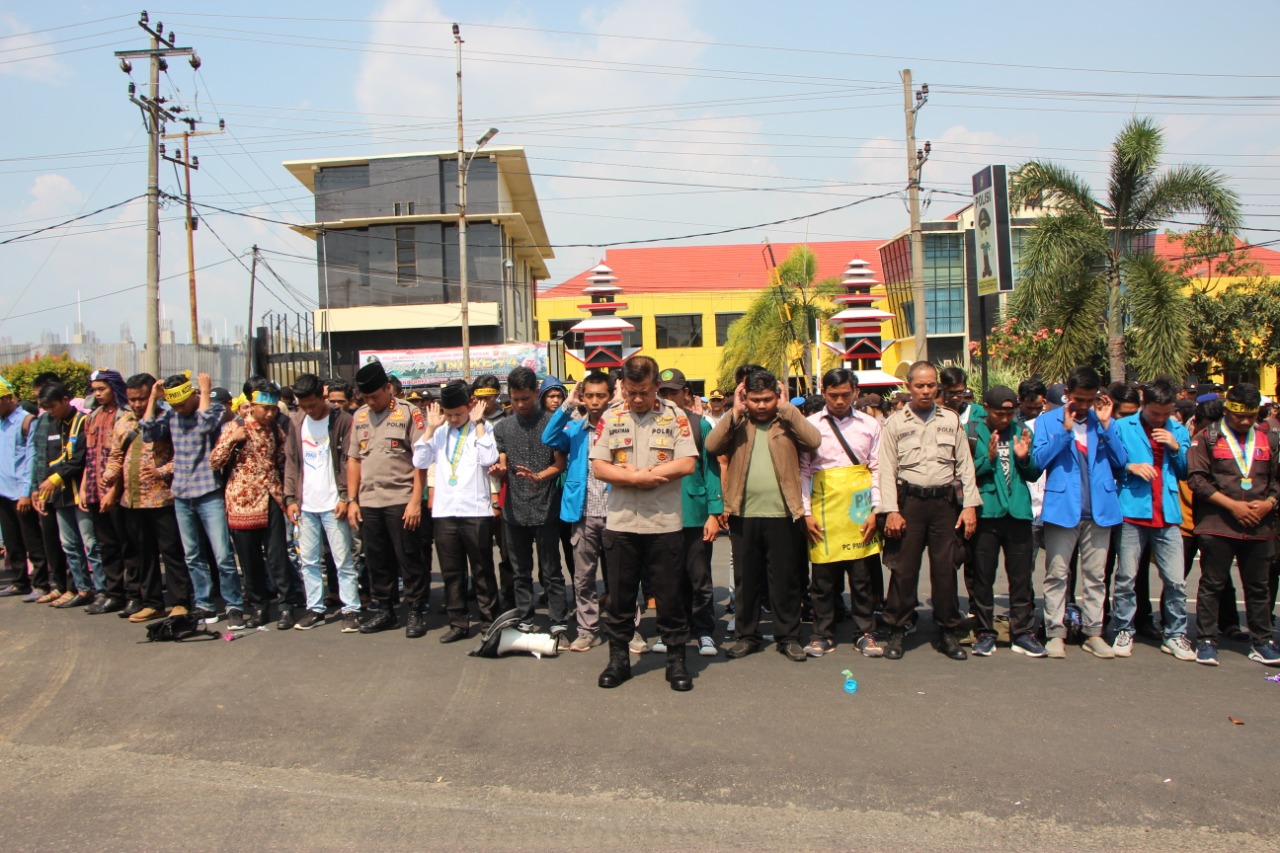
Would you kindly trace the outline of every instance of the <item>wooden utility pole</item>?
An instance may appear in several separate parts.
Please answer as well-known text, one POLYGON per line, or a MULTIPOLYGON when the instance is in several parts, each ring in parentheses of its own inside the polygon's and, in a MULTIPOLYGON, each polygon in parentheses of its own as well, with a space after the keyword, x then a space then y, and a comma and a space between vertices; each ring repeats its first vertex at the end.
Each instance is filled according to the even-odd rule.
POLYGON ((928 85, 924 86, 912 96, 912 70, 905 69, 900 72, 903 84, 907 168, 908 176, 908 203, 910 219, 911 287, 913 300, 915 353, 914 361, 928 360, 927 329, 927 313, 924 282, 924 254, 919 197, 921 168, 928 156, 931 145, 926 142, 924 149, 916 149, 916 114, 928 100, 928 85))
POLYGON ((220 119, 218 130, 195 131, 196 120, 192 118, 185 118, 188 128, 180 134, 165 134, 162 139, 182 139, 184 145, 175 158, 161 153, 162 158, 183 167, 184 171, 189 294, 191 329, 191 344, 199 344, 197 297, 194 255, 194 231, 197 225, 192 206, 191 179, 191 169, 199 170, 199 159, 190 154, 190 139, 197 136, 225 133, 225 122, 220 119))
POLYGON ((159 75, 162 70, 167 70, 167 56, 187 55, 193 68, 199 68, 200 61, 193 48, 176 48, 176 35, 171 31, 165 37, 163 24, 158 22, 154 28, 150 25, 147 13, 143 10, 137 25, 150 36, 149 49, 114 52, 125 74, 132 73, 131 59, 149 60, 148 93, 142 97, 137 95, 134 83, 129 82, 129 100, 141 109, 148 134, 148 178, 147 189, 146 262, 145 351, 142 363, 143 370, 156 376, 160 375, 159 259, 159 191, 158 166, 161 148, 160 141, 166 121, 175 121, 183 108, 171 105, 159 94, 159 75))

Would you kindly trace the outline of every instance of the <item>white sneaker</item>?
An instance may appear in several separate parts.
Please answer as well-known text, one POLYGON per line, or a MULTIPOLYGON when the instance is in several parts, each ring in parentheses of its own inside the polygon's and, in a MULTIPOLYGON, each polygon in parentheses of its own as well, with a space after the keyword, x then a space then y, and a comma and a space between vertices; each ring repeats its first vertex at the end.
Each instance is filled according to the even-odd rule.
POLYGON ((660 654, 665 654, 667 650, 667 646, 661 638, 657 638, 650 646, 650 651, 660 654))
POLYGON ((1183 661, 1193 661, 1197 658, 1195 652, 1185 635, 1176 635, 1164 639, 1161 646, 1161 652, 1172 655, 1178 660, 1183 661))
POLYGON ((715 643, 712 637, 708 636, 703 636, 699 639, 698 650, 699 656, 712 657, 717 655, 718 651, 715 643))
POLYGON ((642 635, 637 631, 629 643, 629 651, 633 654, 643 654, 649 652, 651 647, 642 635))
POLYGON ((1048 659, 1063 659, 1066 657, 1065 650, 1065 641, 1061 638, 1049 638, 1045 645, 1048 659))
POLYGON ((1126 630, 1122 630, 1117 633, 1112 646, 1112 650, 1115 657, 1131 657, 1133 646, 1133 633, 1126 630))

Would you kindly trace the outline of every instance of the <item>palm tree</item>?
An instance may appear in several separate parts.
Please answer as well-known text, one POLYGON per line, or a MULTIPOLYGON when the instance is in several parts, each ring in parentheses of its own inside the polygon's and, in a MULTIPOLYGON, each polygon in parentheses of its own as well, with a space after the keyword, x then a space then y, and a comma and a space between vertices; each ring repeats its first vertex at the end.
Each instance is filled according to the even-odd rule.
POLYGON ((836 310, 831 298, 843 292, 839 279, 833 277, 814 283, 817 272, 817 257, 808 246, 801 245, 793 248, 784 261, 778 265, 772 284, 757 297, 742 317, 730 326, 719 369, 720 388, 731 388, 734 371, 740 364, 753 363, 766 367, 785 383, 790 375, 812 376, 815 325, 826 336, 827 321, 836 310))
POLYGON ((1026 295, 1030 302, 1045 305, 1062 298, 1060 288, 1071 282, 1086 300, 1079 307, 1097 310, 1096 286, 1104 285, 1105 301, 1101 312, 1085 318, 1104 329, 1112 379, 1124 379, 1126 369, 1124 271, 1124 259, 1142 252, 1143 238, 1170 217, 1189 213, 1200 214, 1208 230, 1226 234, 1237 231, 1242 221, 1237 195, 1227 187, 1224 174, 1204 166, 1185 163, 1159 172, 1164 133, 1150 118, 1131 118, 1114 141, 1106 199, 1100 202, 1080 177, 1056 163, 1034 160, 1023 164, 1013 175, 1010 194, 1013 205, 1037 203, 1056 208, 1059 215, 1043 216, 1027 242, 1041 241, 1028 267, 1024 246, 1024 284, 1039 293, 1026 295))

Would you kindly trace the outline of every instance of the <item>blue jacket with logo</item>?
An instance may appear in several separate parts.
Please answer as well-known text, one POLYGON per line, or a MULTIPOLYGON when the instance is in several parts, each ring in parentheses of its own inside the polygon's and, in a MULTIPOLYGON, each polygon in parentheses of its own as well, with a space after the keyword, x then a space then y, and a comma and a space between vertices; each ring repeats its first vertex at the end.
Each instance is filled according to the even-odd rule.
MULTIPOLYGON (((1178 452, 1173 452, 1166 448, 1162 458, 1163 520, 1168 524, 1179 524, 1183 521, 1177 480, 1186 479, 1188 473, 1187 460, 1190 438, 1188 430, 1174 419, 1170 419, 1164 428, 1173 434, 1179 445, 1178 452)), ((1123 516, 1134 519, 1151 519, 1153 511, 1152 484, 1141 477, 1126 470, 1120 479, 1119 499, 1123 516)), ((1115 428, 1128 456, 1128 464, 1154 464, 1154 455, 1139 412, 1116 421, 1115 428)))
MULTIPOLYGON (((1080 525, 1082 508, 1081 473, 1072 430, 1064 426, 1061 411, 1054 417, 1039 419, 1033 442, 1032 458, 1036 466, 1047 473, 1041 520, 1063 527, 1074 528, 1080 525)), ((1118 488, 1116 478, 1123 475, 1128 461, 1127 452, 1117 433, 1115 418, 1104 431, 1095 412, 1089 410, 1086 423, 1091 510, 1092 519, 1098 526, 1109 527, 1122 523, 1123 516, 1117 494, 1118 488)))
POLYGON ((560 516, 561 521, 572 523, 581 520, 585 509, 587 478, 588 455, 594 432, 588 418, 572 419, 572 409, 560 406, 552 415, 544 429, 542 440, 547 447, 567 453, 567 462, 561 501, 560 516))

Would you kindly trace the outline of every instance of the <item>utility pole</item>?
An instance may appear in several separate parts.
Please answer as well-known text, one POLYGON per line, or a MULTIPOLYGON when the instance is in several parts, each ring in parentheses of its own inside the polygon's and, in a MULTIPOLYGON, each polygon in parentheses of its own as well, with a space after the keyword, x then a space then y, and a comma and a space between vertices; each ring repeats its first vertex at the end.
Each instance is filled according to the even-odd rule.
POLYGON ((194 254, 194 231, 197 226, 192 207, 191 180, 191 169, 199 170, 199 159, 190 154, 190 139, 197 136, 225 133, 225 121, 219 119, 219 130, 195 131, 196 120, 192 118, 182 119, 189 127, 180 134, 164 134, 163 139, 183 139, 183 145, 176 158, 166 155, 162 146, 160 156, 167 161, 183 167, 185 180, 185 195, 189 296, 191 320, 191 344, 199 344, 197 299, 194 254))
POLYGON ((120 67, 127 75, 132 72, 131 59, 147 59, 149 63, 148 94, 139 98, 132 80, 128 87, 129 100, 141 109, 148 134, 148 157, 146 266, 147 270, 146 299, 145 348, 143 370, 156 376, 160 375, 159 260, 159 184, 158 171, 164 122, 178 120, 178 114, 184 111, 180 106, 166 106, 167 100, 159 95, 159 74, 168 68, 167 56, 188 56, 192 68, 199 69, 200 61, 193 48, 176 48, 176 35, 171 31, 165 37, 163 24, 158 22, 154 28, 150 25, 147 13, 143 10, 137 25, 150 36, 150 47, 144 50, 118 51, 114 54, 120 61, 120 67))
POLYGON ((246 352, 246 368, 245 373, 246 377, 253 375, 253 355, 255 344, 255 335, 253 317, 254 296, 256 285, 256 272, 259 250, 256 244, 252 248, 251 271, 251 280, 250 284, 246 352))
POLYGON ((927 141, 922 149, 916 148, 916 114, 928 101, 928 84, 924 85, 912 95, 912 70, 905 69, 900 72, 903 84, 907 168, 908 172, 908 201, 910 221, 911 283, 913 301, 915 354, 914 361, 928 360, 926 301, 924 285, 924 251, 921 224, 919 196, 921 169, 931 150, 931 144, 927 141))
POLYGON ((462 48, 459 25, 455 22, 452 26, 456 52, 457 104, 457 134, 458 144, 457 167, 459 267, 459 290, 463 377, 468 382, 471 378, 468 278, 467 255, 467 176, 471 162, 477 152, 497 134, 497 128, 490 128, 478 141, 475 149, 469 154, 465 151, 463 113, 462 48))

